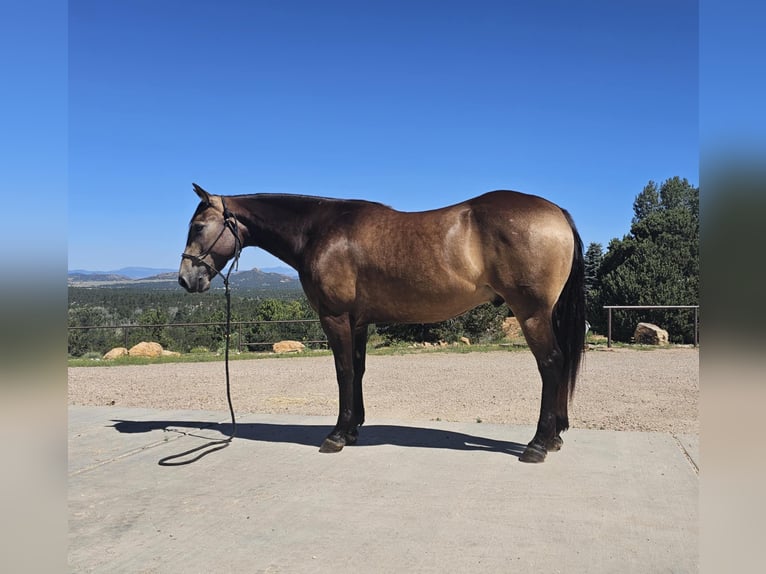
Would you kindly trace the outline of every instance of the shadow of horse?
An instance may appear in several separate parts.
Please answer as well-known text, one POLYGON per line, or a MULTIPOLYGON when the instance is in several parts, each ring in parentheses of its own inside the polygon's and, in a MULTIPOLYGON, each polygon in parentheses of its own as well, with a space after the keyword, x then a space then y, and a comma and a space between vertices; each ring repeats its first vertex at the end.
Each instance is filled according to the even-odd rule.
MULTIPOLYGON (((419 448, 482 451, 508 454, 519 458, 527 445, 509 441, 496 440, 481 436, 467 434, 441 429, 391 425, 365 425, 355 447, 388 445, 419 448)), ((327 425, 307 425, 256 423, 238 423, 236 427, 236 439, 278 443, 287 443, 308 446, 318 446, 331 427, 327 425)), ((118 432, 127 434, 151 432, 157 430, 173 432, 210 440, 208 436, 196 435, 195 431, 213 430, 229 437, 233 428, 230 423, 172 420, 146 421, 113 420, 113 426, 118 432)))

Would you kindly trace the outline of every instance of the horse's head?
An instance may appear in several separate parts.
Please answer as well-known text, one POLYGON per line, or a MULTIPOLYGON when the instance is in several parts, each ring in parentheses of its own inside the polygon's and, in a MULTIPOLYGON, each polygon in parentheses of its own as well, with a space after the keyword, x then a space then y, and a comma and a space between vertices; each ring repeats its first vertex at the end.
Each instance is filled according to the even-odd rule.
POLYGON ((203 292, 209 289, 211 281, 215 275, 221 272, 228 261, 236 255, 241 246, 237 221, 234 215, 228 210, 222 197, 209 194, 198 185, 193 184, 194 191, 200 197, 201 201, 194 214, 190 223, 186 246, 182 256, 178 281, 180 285, 190 292, 203 292))

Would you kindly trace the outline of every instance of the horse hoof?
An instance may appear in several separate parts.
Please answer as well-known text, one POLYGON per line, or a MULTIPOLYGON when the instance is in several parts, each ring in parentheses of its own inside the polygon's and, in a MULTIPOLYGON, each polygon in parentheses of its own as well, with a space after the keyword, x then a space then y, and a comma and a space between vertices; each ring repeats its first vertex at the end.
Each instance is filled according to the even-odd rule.
POLYGON ((333 453, 340 452, 343 448, 345 446, 345 442, 341 441, 335 441, 328 437, 323 442, 319 450, 320 453, 333 453))
POLYGON ((562 449, 563 443, 563 439, 559 436, 557 436, 551 439, 546 443, 546 447, 547 451, 552 452, 558 451, 562 449))
POLYGON ((524 452, 519 458, 520 462, 533 463, 542 463, 545 459, 547 454, 546 450, 536 445, 531 444, 527 446, 524 452))

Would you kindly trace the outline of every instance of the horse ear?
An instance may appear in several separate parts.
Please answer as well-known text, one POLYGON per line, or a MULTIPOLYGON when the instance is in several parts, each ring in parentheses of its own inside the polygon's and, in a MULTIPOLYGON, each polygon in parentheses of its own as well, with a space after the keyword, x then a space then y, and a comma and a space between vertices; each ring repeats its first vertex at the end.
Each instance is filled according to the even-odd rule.
POLYGON ((209 205, 211 203, 209 193, 195 183, 193 183, 193 188, 195 192, 201 200, 204 203, 209 205))

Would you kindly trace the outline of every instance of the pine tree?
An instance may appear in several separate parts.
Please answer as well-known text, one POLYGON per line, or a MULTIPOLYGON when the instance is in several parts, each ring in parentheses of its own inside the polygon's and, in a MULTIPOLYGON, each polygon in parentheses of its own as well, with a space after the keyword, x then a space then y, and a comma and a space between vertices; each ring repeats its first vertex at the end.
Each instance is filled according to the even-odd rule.
POLYGON ((600 313, 600 309, 598 306, 598 293, 597 289, 598 283, 598 274, 604 257, 602 245, 599 243, 591 242, 588 246, 584 255, 585 277, 586 305, 586 315, 591 322, 591 317, 597 317, 600 313))
POLYGON ((632 222, 634 224, 660 209, 660 193, 655 182, 650 180, 647 184, 634 200, 633 206, 634 216, 632 222))
POLYGON ((584 255, 585 275, 585 282, 586 292, 590 292, 595 288, 597 279, 597 274, 603 259, 603 249, 600 243, 591 242, 588 246, 584 255))

